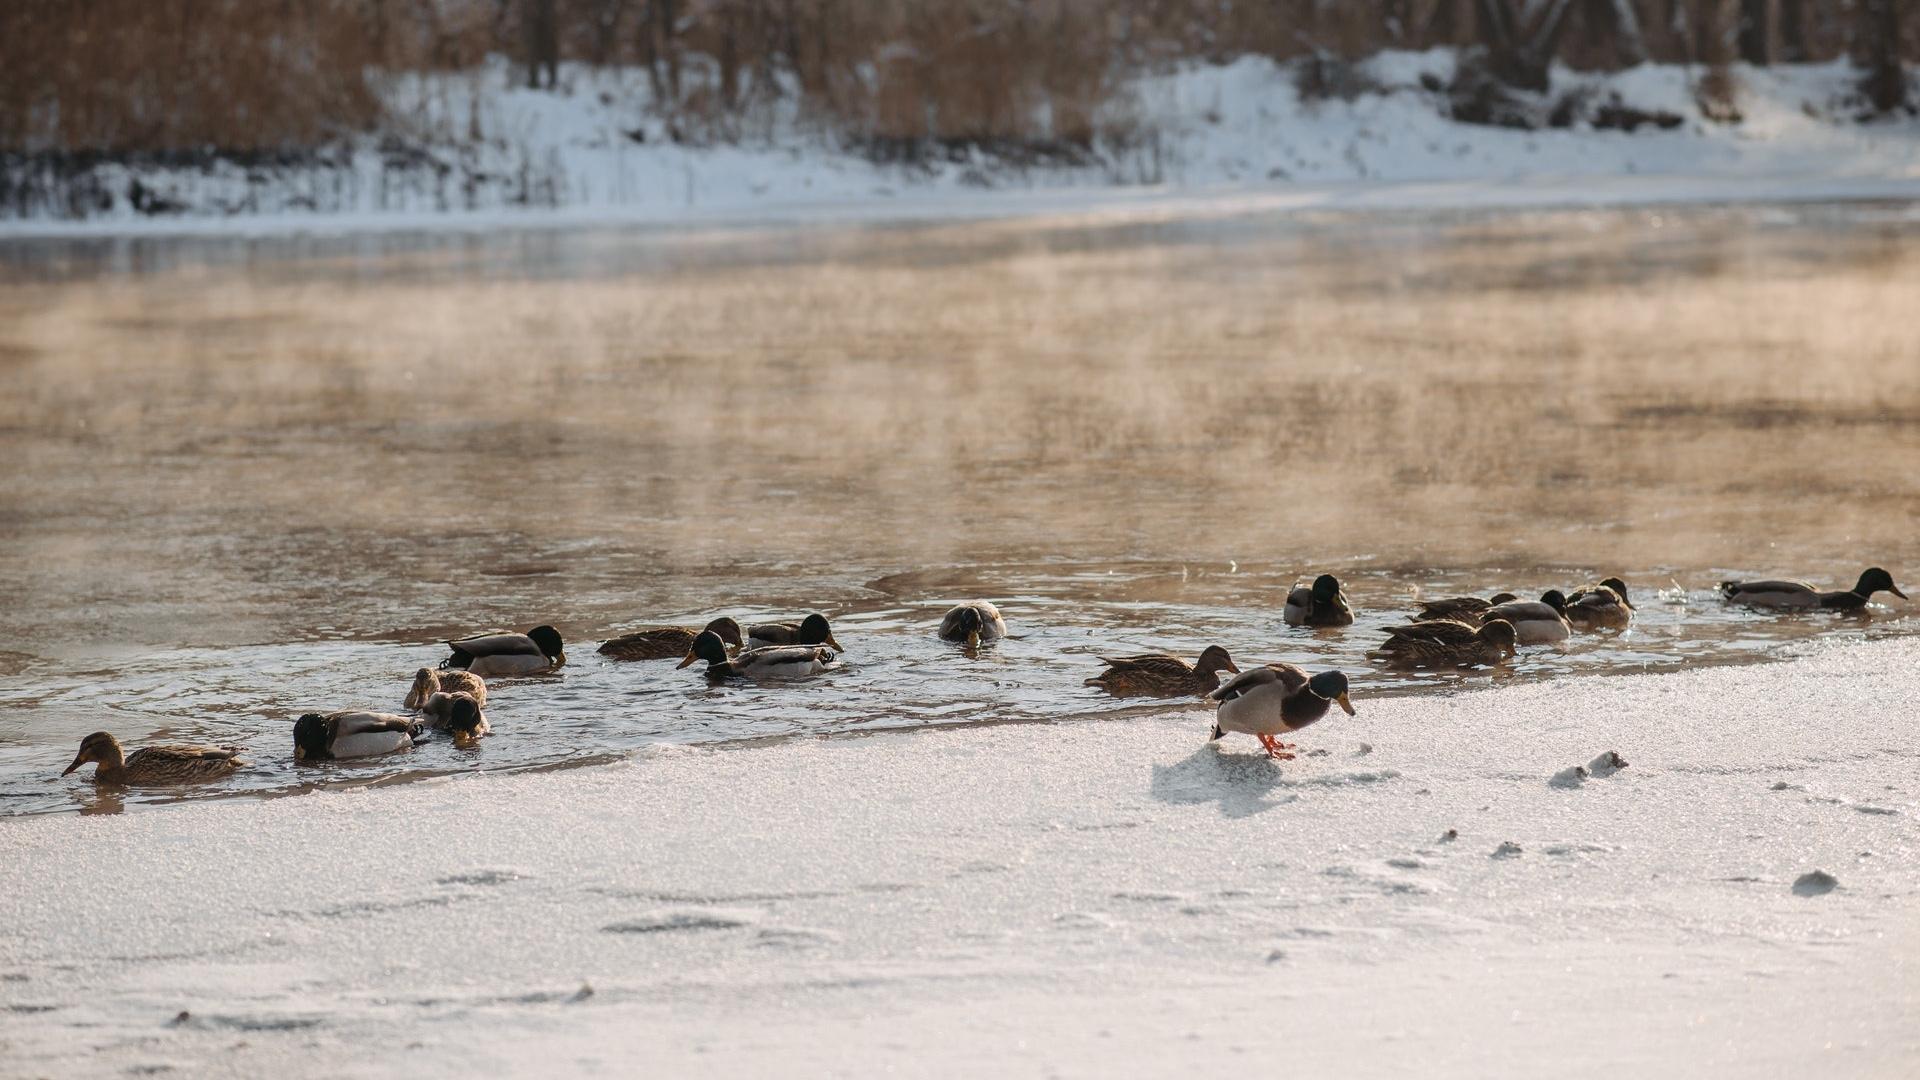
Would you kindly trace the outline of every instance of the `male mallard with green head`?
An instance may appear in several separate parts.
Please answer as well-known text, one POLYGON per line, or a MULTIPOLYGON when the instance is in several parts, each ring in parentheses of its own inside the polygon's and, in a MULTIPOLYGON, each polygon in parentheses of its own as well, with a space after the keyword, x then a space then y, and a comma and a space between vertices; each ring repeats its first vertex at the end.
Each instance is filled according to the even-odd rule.
POLYGON ((757 624, 748 627, 748 646, 753 649, 771 646, 814 646, 825 645, 842 654, 846 651, 834 638, 827 617, 814 612, 798 622, 784 622, 757 624))
POLYGON ((533 674, 559 667, 565 663, 562 638, 552 626, 542 625, 523 634, 507 633, 475 636, 446 642, 453 654, 440 666, 447 669, 464 669, 479 675, 494 677, 533 674))
POLYGON ((1351 625, 1354 621, 1353 609, 1338 578, 1330 574, 1322 574, 1309 586, 1296 585, 1289 592, 1283 608, 1283 619, 1288 626, 1339 627, 1351 625))
POLYGON ((1145 654, 1114 658, 1099 657, 1109 667, 1102 675, 1085 680, 1085 685, 1099 687, 1116 696, 1150 696, 1165 697, 1195 694, 1204 696, 1219 688, 1220 672, 1240 673, 1224 646, 1213 645, 1206 648, 1192 666, 1175 656, 1164 654, 1145 654))
POLYGON ((1350 717, 1356 714, 1348 698, 1347 676, 1337 670, 1321 672, 1310 677, 1300 668, 1286 663, 1272 663, 1243 672, 1206 696, 1219 704, 1210 738, 1217 741, 1229 732, 1255 735, 1273 760, 1292 760, 1291 745, 1278 741, 1278 736, 1297 731, 1320 720, 1336 702, 1350 717))
POLYGON ((193 745, 157 745, 142 747, 126 755, 112 734, 100 730, 85 737, 74 760, 60 775, 69 775, 89 762, 96 763, 94 783, 135 786, 192 783, 224 778, 247 763, 238 759, 239 749, 193 745))
POLYGON ((826 671, 835 659, 834 648, 822 645, 767 646, 749 649, 730 657, 720 637, 713 632, 704 631, 695 638, 689 651, 677 667, 685 668, 702 659, 708 663, 704 673, 710 678, 743 677, 752 679, 804 677, 826 671))
MULTIPOLYGON (((597 651, 601 654, 618 661, 677 659, 684 656, 692 646, 693 639, 703 630, 682 626, 665 626, 636 631, 604 642, 597 651)), ((742 627, 732 617, 720 617, 709 622, 703 629, 714 633, 735 652, 744 646, 742 627)))
POLYGON ((1519 644, 1541 644, 1562 641, 1571 636, 1571 626, 1566 615, 1567 602, 1564 596, 1559 590, 1548 590, 1539 601, 1512 601, 1489 608, 1482 621, 1503 620, 1512 624, 1519 644))
POLYGON ((1748 606, 1788 610, 1819 610, 1849 612, 1863 612, 1875 592, 1887 591, 1904 600, 1908 598, 1894 583, 1887 570, 1874 566, 1863 572, 1853 590, 1822 592, 1805 582, 1771 580, 1759 581, 1729 581, 1721 583, 1720 590, 1725 599, 1748 606))
POLYGON ((975 601, 955 606, 944 615, 937 633, 942 640, 965 643, 969 648, 978 648, 980 644, 1005 637, 1007 632, 1005 621, 995 605, 985 601, 975 601))
POLYGON ((324 714, 310 713, 300 716, 294 726, 294 757, 298 763, 372 756, 411 748, 420 735, 420 725, 406 717, 372 712, 347 710, 324 714))

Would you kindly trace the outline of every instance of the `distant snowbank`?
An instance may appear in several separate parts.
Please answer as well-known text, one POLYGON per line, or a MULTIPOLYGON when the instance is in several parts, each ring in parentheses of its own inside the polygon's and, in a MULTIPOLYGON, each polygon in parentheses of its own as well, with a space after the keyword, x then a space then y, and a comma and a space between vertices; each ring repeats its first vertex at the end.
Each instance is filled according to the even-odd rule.
POLYGON ((1300 759, 1275 766, 1246 738, 1210 745, 1199 708, 1137 721, 971 728, 718 749, 659 748, 619 765, 540 775, 494 775, 264 801, 201 802, 115 817, 1 819, 0 1038, 15 1069, 30 1075, 452 1076, 482 1074, 1138 1074, 1288 1068, 1309 1075, 1901 1075, 1920 1055, 1912 971, 1920 951, 1920 851, 1910 841, 1920 802, 1920 718, 1910 706, 1920 638, 1818 648, 1787 664, 1525 684, 1446 697, 1370 699, 1299 736, 1300 759), (1593 767, 1610 750, 1626 768, 1593 767))
POLYGON ((1674 130, 1594 130, 1590 123, 1530 132, 1450 121, 1436 87, 1452 77, 1453 55, 1437 51, 1381 54, 1355 68, 1368 93, 1303 102, 1294 66, 1253 58, 1139 79, 1109 107, 1106 129, 1131 132, 1123 142, 1097 144, 1083 163, 1032 164, 959 149, 915 165, 879 165, 850 152, 783 100, 738 123, 731 142, 704 146, 676 142, 647 108, 647 81, 639 71, 568 68, 557 92, 519 90, 505 64, 470 73, 395 78, 386 89, 398 130, 296 159, 73 167, 66 175, 16 174, 0 235, 73 232, 468 226, 532 219, 666 223, 869 217, 985 216, 1147 197, 1178 198, 1227 192, 1253 199, 1345 194, 1436 182, 1451 184, 1461 202, 1497 205, 1534 178, 1560 178, 1564 196, 1578 202, 1589 185, 1622 199, 1629 185, 1564 182, 1654 176, 1670 182, 1641 188, 1655 202, 1671 196, 1680 180, 1701 197, 1753 189, 1766 198, 1920 194, 1920 120, 1853 123, 1843 106, 1859 74, 1845 63, 1737 70, 1743 123, 1723 126, 1703 119, 1686 68, 1650 65, 1611 75, 1556 74, 1557 90, 1678 116, 1674 130))

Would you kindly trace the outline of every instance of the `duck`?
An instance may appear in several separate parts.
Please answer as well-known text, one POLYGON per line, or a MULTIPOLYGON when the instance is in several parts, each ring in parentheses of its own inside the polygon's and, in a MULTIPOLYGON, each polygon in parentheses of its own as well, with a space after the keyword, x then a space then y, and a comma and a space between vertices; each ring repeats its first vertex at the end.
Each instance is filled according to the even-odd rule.
POLYGON ((419 710, 430 697, 437 693, 465 693, 473 697, 479 706, 484 707, 488 695, 483 678, 469 671, 455 668, 440 670, 423 667, 416 671, 413 684, 402 706, 409 710, 419 710))
POLYGON ((1005 621, 995 605, 985 601, 974 601, 951 608, 943 617, 937 633, 942 640, 966 643, 969 648, 978 648, 983 641, 992 641, 1006 636, 1007 632, 1005 621))
POLYGON ((1283 610, 1283 619, 1288 626, 1335 627, 1351 625, 1354 621, 1353 611, 1338 578, 1330 574, 1322 574, 1309 586, 1295 585, 1289 592, 1283 610))
POLYGON ((1219 688, 1221 671, 1240 674, 1227 649, 1218 645, 1211 645, 1204 650, 1193 665, 1169 654, 1141 654, 1114 658, 1098 657, 1109 667, 1101 676, 1085 680, 1084 685, 1099 687, 1116 696, 1178 696, 1193 694, 1204 696, 1219 688))
POLYGON ((564 665, 565 658, 561 636, 552 626, 541 625, 523 634, 493 634, 448 641, 452 654, 440 667, 450 669, 463 669, 484 676, 526 675, 546 671, 564 665))
POLYGON ((1269 663, 1240 674, 1207 695, 1208 700, 1219 703, 1209 741, 1217 741, 1229 732, 1255 735, 1273 760, 1293 760, 1292 745, 1278 741, 1277 736, 1297 731, 1320 720, 1336 702, 1348 716, 1357 715, 1348 697, 1348 678, 1338 670, 1325 671, 1309 676, 1301 667, 1283 663, 1269 663))
POLYGON ((1566 616, 1567 600, 1559 590, 1548 590, 1539 601, 1512 601, 1489 608, 1482 618, 1482 622, 1498 619, 1506 621, 1513 626, 1519 644, 1540 644, 1561 641, 1571 636, 1572 628, 1566 616))
POLYGON ((1853 589, 1845 591, 1822 592, 1805 582, 1772 580, 1758 581, 1728 581, 1720 583, 1720 590, 1725 600, 1749 606, 1793 610, 1818 610, 1856 612, 1864 610, 1875 592, 1886 591, 1904 600, 1909 598, 1895 585, 1889 571, 1873 566, 1862 573, 1853 589))
POLYGON ((411 748, 421 735, 420 725, 406 717, 367 711, 337 711, 324 714, 310 713, 300 716, 294 727, 294 756, 297 763, 372 756, 411 748))
POLYGON ((1381 647, 1368 653, 1369 658, 1411 666, 1441 667, 1445 666, 1466 667, 1495 664, 1517 653, 1517 633, 1512 623, 1492 617, 1478 628, 1453 620, 1426 621, 1388 629, 1389 638, 1381 647))
POLYGON ((173 744, 145 746, 126 755, 112 733, 98 731, 84 737, 74 760, 62 773, 63 777, 74 772, 90 761, 97 764, 92 780, 97 784, 131 785, 157 785, 201 782, 223 778, 249 763, 240 760, 238 748, 173 744))
POLYGON ((1443 619, 1450 619, 1478 626, 1490 608, 1515 601, 1519 598, 1511 592, 1500 592, 1487 599, 1469 596, 1445 598, 1422 602, 1417 621, 1433 621, 1443 619))
POLYGON ((814 613, 797 623, 787 622, 758 624, 748 627, 748 645, 750 649, 771 646, 816 646, 824 644, 841 653, 846 651, 835 639, 825 615, 814 613))
POLYGON ((751 648, 730 657, 721 638, 711 631, 702 631, 694 640, 688 652, 676 668, 686 668, 699 659, 708 662, 705 672, 710 678, 743 677, 755 679, 803 677, 820 673, 828 668, 835 659, 834 647, 819 645, 791 645, 751 648))
POLYGON ((1581 587, 1568 595, 1564 615, 1573 626, 1586 630, 1601 629, 1627 629, 1633 621, 1635 609, 1627 595, 1627 588, 1623 580, 1617 577, 1608 577, 1596 584, 1581 587))
MULTIPOLYGON (((682 626, 664 626, 639 630, 604 642, 599 646, 598 653, 619 661, 674 659, 684 656, 691 646, 693 639, 703 630, 682 626)), ((732 617, 719 617, 710 622, 702 629, 716 633, 735 653, 744 646, 742 627, 732 617)))
POLYGON ((475 698, 464 692, 435 692, 422 704, 421 711, 426 727, 452 732, 455 747, 469 747, 480 738, 490 733, 490 726, 475 698))

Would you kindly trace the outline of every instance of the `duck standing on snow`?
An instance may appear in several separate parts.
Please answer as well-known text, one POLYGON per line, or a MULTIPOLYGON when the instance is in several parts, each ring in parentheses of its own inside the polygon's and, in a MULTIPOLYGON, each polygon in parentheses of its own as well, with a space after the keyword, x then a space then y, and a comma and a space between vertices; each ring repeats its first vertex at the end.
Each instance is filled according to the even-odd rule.
POLYGON ((308 713, 299 717, 294 727, 295 759, 298 763, 379 755, 412 747, 420 734, 420 726, 406 717, 365 711, 338 711, 325 714, 308 713))
POLYGON ((1467 667, 1496 664, 1516 654, 1517 635, 1513 625, 1503 619, 1491 618, 1477 628, 1454 620, 1439 620, 1389 628, 1389 638, 1379 648, 1368 653, 1368 658, 1411 666, 1444 667, 1467 667))
POLYGON ((825 671, 835 659, 834 648, 818 645, 768 646, 746 650, 730 658, 720 636, 709 631, 704 631, 695 638, 689 651, 677 667, 686 668, 698 660, 707 661, 706 676, 714 679, 737 676, 755 679, 804 677, 825 671))
POLYGON ((465 748, 473 745, 477 739, 490 733, 490 726, 476 699, 464 692, 438 692, 431 695, 422 705, 420 710, 427 727, 451 732, 455 746, 465 748))
MULTIPOLYGON (((668 626, 640 630, 608 640, 599 647, 598 652, 615 660, 626 661, 674 659, 684 656, 701 630, 682 626, 668 626)), ((711 620, 704 628, 720 637, 734 652, 744 646, 741 625, 730 616, 711 620)))
POLYGON ((155 785, 199 782, 222 778, 248 763, 238 759, 239 749, 192 745, 157 745, 138 748, 130 755, 125 755, 113 734, 102 731, 85 736, 74 760, 60 775, 69 775, 89 762, 97 763, 93 779, 96 784, 131 785, 155 785))
POLYGON ((1596 584, 1579 588, 1567 597, 1564 615, 1572 625, 1585 630, 1602 629, 1627 629, 1631 624, 1636 610, 1627 596, 1627 588, 1623 580, 1617 577, 1609 577, 1596 584))
POLYGON ((1206 648, 1192 667, 1177 657, 1165 654, 1144 654, 1115 658, 1099 657, 1109 668, 1101 676, 1085 680, 1085 685, 1099 687, 1116 696, 1153 696, 1164 697, 1194 694, 1205 696, 1219 688, 1219 672, 1241 673, 1224 647, 1213 645, 1206 648))
POLYGON ((1477 626, 1482 621, 1490 608, 1518 600, 1517 595, 1507 592, 1501 592, 1488 599, 1469 596, 1445 598, 1421 602, 1421 609, 1415 621, 1430 621, 1449 619, 1477 626))
POLYGON ((505 676, 533 674, 559 667, 565 663, 562 639, 553 626, 543 625, 522 634, 507 633, 477 636, 446 642, 453 654, 440 666, 449 669, 463 669, 483 676, 505 676))
POLYGON ((1336 670, 1322 672, 1309 677, 1302 669, 1286 663, 1272 663, 1242 673, 1206 696, 1219 704, 1210 740, 1218 740, 1229 732, 1255 735, 1273 760, 1292 760, 1291 745, 1278 741, 1277 736, 1296 731, 1320 720, 1335 702, 1351 717, 1356 714, 1348 698, 1348 681, 1344 674, 1336 670))
POLYGON ((938 631, 939 638, 946 641, 963 642, 971 649, 977 649, 982 642, 996 640, 1006 636, 1007 630, 1005 622, 996 606, 986 601, 974 601, 954 607, 943 616, 938 631))
POLYGON ((1874 566, 1863 572, 1854 588, 1848 591, 1822 592, 1805 582, 1769 580, 1763 581, 1729 581, 1721 583, 1720 590, 1728 601, 1756 607, 1790 610, 1818 610, 1856 612, 1864 610, 1873 594, 1880 591, 1887 591, 1904 600, 1909 598, 1896 587, 1888 571, 1874 566))
POLYGON ((484 707, 487 693, 484 680, 469 671, 453 668, 438 670, 422 667, 416 673, 414 682, 402 706, 409 710, 419 710, 430 697, 437 693, 465 693, 473 697, 478 705, 484 707))
POLYGON ((769 646, 814 646, 825 645, 840 653, 846 652, 833 636, 828 620, 822 614, 814 613, 797 623, 789 622, 757 624, 748 627, 748 644, 750 648, 761 648, 769 646))
POLYGON ((1339 627, 1351 625, 1354 621, 1353 610, 1338 578, 1330 574, 1322 574, 1309 586, 1296 585, 1289 592, 1283 610, 1283 619, 1288 626, 1339 627))
POLYGON ((1537 601, 1513 601, 1492 607, 1484 614, 1483 621, 1503 620, 1511 624, 1519 644, 1540 644, 1561 641, 1571 636, 1571 626, 1566 615, 1567 602, 1563 594, 1557 590, 1549 590, 1537 601))

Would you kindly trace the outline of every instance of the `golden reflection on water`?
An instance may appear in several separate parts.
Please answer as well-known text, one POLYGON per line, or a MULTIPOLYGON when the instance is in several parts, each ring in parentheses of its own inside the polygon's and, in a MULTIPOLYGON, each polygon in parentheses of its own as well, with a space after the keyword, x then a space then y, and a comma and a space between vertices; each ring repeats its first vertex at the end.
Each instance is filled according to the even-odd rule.
POLYGON ((1851 579, 1867 563, 1920 566, 1920 336, 1912 328, 1920 271, 1912 217, 1667 211, 1079 227, 1042 223, 749 234, 564 233, 275 257, 271 246, 172 258, 150 272, 43 272, 17 257, 0 290, 0 447, 13 464, 0 506, 8 546, 6 630, 32 625, 43 656, 67 640, 204 644, 570 619, 574 635, 755 590, 806 605, 886 572, 1052 559, 1349 568, 1587 567, 1701 575, 1719 567, 1851 579))

